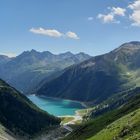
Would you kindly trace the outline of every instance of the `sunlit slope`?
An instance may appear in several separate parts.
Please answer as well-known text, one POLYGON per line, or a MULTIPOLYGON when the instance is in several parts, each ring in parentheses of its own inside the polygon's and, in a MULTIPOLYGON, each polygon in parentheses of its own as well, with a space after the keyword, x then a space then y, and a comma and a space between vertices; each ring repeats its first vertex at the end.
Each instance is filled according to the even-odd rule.
MULTIPOLYGON (((126 103, 122 106, 117 109, 111 111, 100 115, 97 117, 95 117, 87 122, 86 122, 82 124, 69 135, 64 139, 67 140, 72 140, 70 139, 77 140, 85 140, 95 136, 103 130, 107 128, 107 126, 111 125, 113 123, 119 119, 126 116, 127 115, 132 113, 140 108, 140 95, 138 94, 133 97, 126 103)), ((140 120, 140 115, 139 117, 139 122, 140 120)), ((132 115, 128 115, 130 116, 132 115)), ((139 113, 138 114, 139 116, 139 113)), ((115 129, 114 130, 115 132, 115 129)))
POLYGON ((139 109, 135 111, 134 111, 117 120, 111 124, 107 126, 101 131, 94 136, 88 139, 89 140, 121 140, 119 139, 124 140, 135 140, 140 138, 140 109, 139 109))

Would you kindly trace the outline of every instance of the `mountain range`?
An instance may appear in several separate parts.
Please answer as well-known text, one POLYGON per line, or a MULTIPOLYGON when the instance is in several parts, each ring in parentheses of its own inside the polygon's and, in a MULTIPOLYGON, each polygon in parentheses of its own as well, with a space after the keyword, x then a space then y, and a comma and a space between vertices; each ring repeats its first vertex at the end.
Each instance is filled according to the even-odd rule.
POLYGON ((140 77, 139 79, 140 71, 140 62, 139 64, 140 56, 140 42, 131 42, 123 44, 118 48, 106 54, 101 55, 94 57, 91 58, 79 64, 73 65, 68 68, 66 68, 62 74, 48 82, 44 83, 36 92, 37 95, 45 95, 45 96, 61 98, 87 102, 99 103, 105 100, 109 97, 115 94, 117 94, 123 91, 140 86, 140 77))
POLYGON ((0 55, 0 65, 5 64, 11 60, 11 58, 9 58, 9 57, 4 55, 0 55))
POLYGON ((43 52, 37 52, 36 50, 32 50, 30 51, 26 51, 14 58, 9 58, 6 56, 1 55, 0 58, 0 78, 1 78, 20 91, 24 93, 26 93, 35 87, 41 81, 45 78, 46 79, 51 75, 52 75, 57 72, 58 72, 71 65, 79 63, 90 58, 90 56, 84 53, 73 54, 70 52, 63 53, 56 55, 51 53, 47 51, 43 52))
MULTIPOLYGON (((43 52, 41 53, 34 50, 25 52, 14 58, 9 58, 5 56, 0 56, 0 75, 15 87, 23 91, 31 91, 37 95, 41 95, 49 97, 61 98, 85 102, 91 108, 86 110, 86 114, 83 118, 83 123, 72 126, 70 125, 74 130, 65 137, 64 140, 125 140, 129 139, 136 140, 140 137, 140 67, 139 59, 140 61, 140 42, 135 42, 124 43, 120 47, 110 52, 99 56, 91 57, 83 53, 77 54, 75 55, 69 52, 63 54, 55 55, 48 52, 43 52), (39 81, 37 77, 40 77, 39 81)), ((8 139, 12 140, 19 139, 27 140, 35 138, 44 132, 46 133, 55 128, 60 128, 60 119, 49 114, 41 110, 35 105, 24 95, 1 79, 0 80, 0 139, 8 139)))

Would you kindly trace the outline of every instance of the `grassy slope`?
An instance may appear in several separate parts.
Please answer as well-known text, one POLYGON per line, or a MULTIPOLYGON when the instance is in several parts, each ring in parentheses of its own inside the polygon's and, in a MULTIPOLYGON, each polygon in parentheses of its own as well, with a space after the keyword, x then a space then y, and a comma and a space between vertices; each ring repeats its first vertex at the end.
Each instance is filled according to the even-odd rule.
POLYGON ((131 113, 117 120, 111 124, 109 125, 101 131, 94 136, 88 139, 89 140, 115 140, 113 139, 118 140, 135 140, 139 138, 140 138, 140 109, 137 109, 139 110, 134 111, 131 113))
POLYGON ((106 128, 107 125, 109 125, 118 119, 139 108, 140 106, 140 95, 135 96, 132 100, 131 98, 131 101, 124 106, 120 108, 109 112, 104 114, 104 115, 98 117, 89 121, 90 122, 86 122, 86 123, 81 125, 74 131, 68 136, 64 139, 67 140, 85 140, 95 135, 103 129, 106 128))
POLYGON ((21 94, 13 88, 8 85, 4 81, 0 80, 0 104, 1 102, 0 109, 0 123, 8 129, 14 133, 18 134, 22 135, 21 134, 25 135, 26 134, 30 136, 32 136, 42 131, 47 129, 51 126, 59 125, 60 121, 61 120, 57 118, 53 116, 52 116, 45 112, 41 110, 36 106, 27 98, 23 95, 21 94))

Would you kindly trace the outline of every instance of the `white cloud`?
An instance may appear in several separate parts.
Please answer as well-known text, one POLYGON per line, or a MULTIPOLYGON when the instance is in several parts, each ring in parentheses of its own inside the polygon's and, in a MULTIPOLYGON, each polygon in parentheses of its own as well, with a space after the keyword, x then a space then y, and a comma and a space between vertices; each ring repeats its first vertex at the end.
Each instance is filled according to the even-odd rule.
POLYGON ((76 33, 69 31, 66 33, 66 37, 73 39, 77 39, 75 40, 80 39, 76 33))
POLYGON ((129 17, 132 22, 132 26, 140 26, 140 0, 136 0, 136 1, 132 3, 127 7, 130 8, 132 11, 132 13, 129 17))
POLYGON ((140 0, 136 0, 136 1, 130 4, 129 4, 128 8, 136 10, 139 10, 140 8, 140 0))
POLYGON ((57 30, 53 29, 46 29, 39 27, 41 28, 31 28, 29 31, 35 34, 38 34, 48 36, 58 38, 62 37, 66 38, 64 37, 68 38, 75 39, 75 40, 80 39, 76 33, 74 32, 69 31, 66 33, 62 33, 57 30))
POLYGON ((132 14, 131 16, 130 14, 130 19, 133 21, 132 26, 140 26, 140 10, 135 10, 132 14))
POLYGON ((106 14, 108 15, 102 14, 98 14, 97 18, 102 20, 104 24, 105 23, 110 23, 114 22, 114 16, 111 14, 106 14))
POLYGON ((88 17, 88 20, 91 21, 95 18, 92 17, 88 17))
POLYGON ((119 23, 121 22, 116 19, 119 17, 126 17, 125 20, 126 18, 130 20, 128 21, 131 21, 131 25, 133 26, 137 26, 140 27, 140 0, 133 0, 133 2, 129 3, 129 5, 125 7, 127 8, 115 7, 107 7, 108 11, 109 10, 111 11, 106 14, 98 14, 97 18, 101 20, 104 23, 119 23))
POLYGON ((63 35, 62 33, 54 29, 50 29, 38 28, 32 28, 31 27, 30 32, 37 34, 46 35, 47 36, 59 38, 60 37, 63 35))
POLYGON ((126 9, 118 7, 112 7, 112 14, 115 15, 121 16, 125 16, 126 9))
POLYGON ((125 16, 126 9, 119 7, 108 7, 107 9, 111 11, 107 14, 98 14, 97 18, 99 19, 104 23, 115 23, 119 24, 121 22, 117 20, 116 21, 116 16, 125 16))

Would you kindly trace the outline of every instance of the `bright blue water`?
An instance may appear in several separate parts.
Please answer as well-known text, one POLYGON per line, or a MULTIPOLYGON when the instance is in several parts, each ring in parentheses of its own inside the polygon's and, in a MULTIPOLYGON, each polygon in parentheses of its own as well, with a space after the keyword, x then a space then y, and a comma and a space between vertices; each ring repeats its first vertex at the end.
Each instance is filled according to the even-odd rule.
POLYGON ((56 116, 72 115, 74 115, 76 110, 82 109, 84 108, 80 103, 72 101, 59 99, 50 98, 44 97, 40 97, 32 95, 29 95, 28 98, 35 104, 40 108, 43 110, 47 111, 47 112, 56 116))

